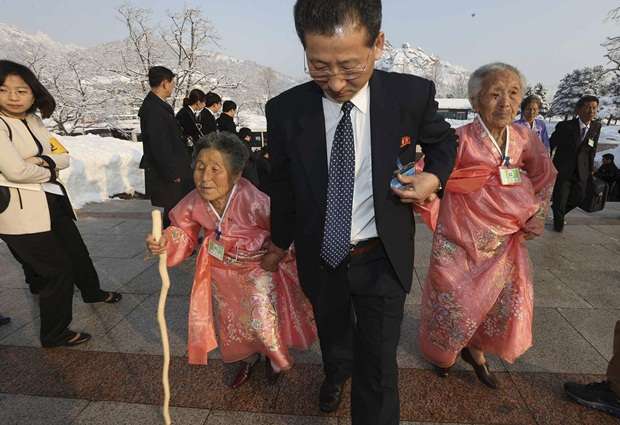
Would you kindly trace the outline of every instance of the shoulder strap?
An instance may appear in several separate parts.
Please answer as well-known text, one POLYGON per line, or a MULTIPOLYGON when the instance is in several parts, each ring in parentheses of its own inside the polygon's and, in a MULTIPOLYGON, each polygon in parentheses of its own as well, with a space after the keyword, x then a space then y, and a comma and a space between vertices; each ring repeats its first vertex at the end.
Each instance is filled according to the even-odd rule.
POLYGON ((12 130, 11 128, 5 120, 0 116, 0 120, 5 124, 8 130, 9 135, 9 139, 12 143, 12 130))

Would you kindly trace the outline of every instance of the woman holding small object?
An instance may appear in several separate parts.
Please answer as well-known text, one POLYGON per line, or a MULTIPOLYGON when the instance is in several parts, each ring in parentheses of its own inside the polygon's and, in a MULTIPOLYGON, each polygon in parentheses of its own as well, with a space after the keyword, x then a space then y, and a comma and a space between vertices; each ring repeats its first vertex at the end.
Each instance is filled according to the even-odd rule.
POLYGON ((189 363, 206 365, 209 352, 219 346, 223 360, 227 362, 241 362, 238 372, 231 386, 237 388, 247 381, 261 354, 267 358, 267 375, 269 382, 275 383, 281 372, 292 368, 293 361, 288 351, 289 347, 305 350, 313 344, 317 337, 311 307, 301 290, 297 276, 295 258, 291 252, 270 271, 263 270, 260 265, 263 256, 268 256, 266 248, 270 243, 269 198, 240 176, 248 158, 248 150, 235 134, 224 132, 208 134, 199 140, 194 149, 194 181, 197 188, 186 196, 170 213, 171 225, 158 242, 148 234, 147 247, 154 254, 167 253, 169 267, 177 265, 190 256, 199 243, 198 237, 202 228, 205 237, 199 248, 190 305, 188 341, 189 363))
POLYGON ((440 204, 431 255, 430 267, 423 291, 419 340, 422 352, 436 367, 438 374, 445 377, 459 355, 473 367, 480 381, 491 388, 497 388, 499 383, 487 365, 485 354, 494 354, 512 363, 532 345, 533 293, 532 272, 524 240, 533 238, 542 234, 556 172, 544 147, 533 132, 513 122, 521 101, 525 84, 522 74, 514 67, 501 63, 493 63, 480 68, 472 74, 468 86, 470 100, 478 115, 473 122, 457 129, 459 140, 456 163, 440 204))
POLYGON ((121 294, 101 290, 99 280, 88 251, 74 222, 76 218, 63 185, 58 179, 58 171, 69 166, 70 158, 63 146, 49 133, 35 112, 40 111, 42 118, 48 118, 56 108, 54 99, 27 66, 0 59, 0 236, 24 268, 37 276, 41 322, 40 329, 40 342, 45 347, 72 346, 87 342, 91 337, 86 333, 73 331, 68 328, 72 318, 73 283, 79 288, 83 300, 87 303, 116 303, 121 300, 121 294))

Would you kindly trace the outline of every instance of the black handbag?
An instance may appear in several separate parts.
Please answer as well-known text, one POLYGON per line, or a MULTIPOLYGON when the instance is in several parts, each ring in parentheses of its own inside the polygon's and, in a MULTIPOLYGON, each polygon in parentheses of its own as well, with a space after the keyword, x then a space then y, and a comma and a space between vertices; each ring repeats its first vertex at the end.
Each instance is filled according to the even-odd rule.
POLYGON ((607 200, 609 188, 606 182, 599 178, 594 176, 589 176, 585 197, 580 205, 581 209, 587 212, 595 212, 603 209, 607 200))
MULTIPOLYGON (((10 191, 9 187, 0 186, 0 213, 2 213, 8 208, 10 201, 10 191)), ((2 117, 0 117, 0 121, 1 119, 7 127, 9 134, 9 140, 12 141, 12 132, 10 127, 2 117)))

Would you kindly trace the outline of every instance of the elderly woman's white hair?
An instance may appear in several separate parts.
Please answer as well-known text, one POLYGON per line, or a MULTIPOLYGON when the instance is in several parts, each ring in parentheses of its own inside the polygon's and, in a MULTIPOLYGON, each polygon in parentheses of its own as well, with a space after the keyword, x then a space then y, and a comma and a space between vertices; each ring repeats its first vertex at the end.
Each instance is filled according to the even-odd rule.
POLYGON ((484 80, 489 76, 495 73, 508 71, 514 73, 520 79, 522 95, 525 92, 527 85, 524 75, 514 66, 500 62, 496 62, 484 65, 475 70, 471 75, 468 82, 468 97, 473 108, 476 109, 480 94, 483 88, 484 80))

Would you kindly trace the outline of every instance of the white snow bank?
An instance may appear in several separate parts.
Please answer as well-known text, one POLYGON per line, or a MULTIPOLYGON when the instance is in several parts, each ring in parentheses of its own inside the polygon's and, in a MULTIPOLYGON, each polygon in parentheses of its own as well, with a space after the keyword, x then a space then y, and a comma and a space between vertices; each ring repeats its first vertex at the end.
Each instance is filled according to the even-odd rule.
POLYGON ((139 169, 139 163, 143 153, 142 144, 108 137, 102 137, 95 135, 83 135, 85 136, 62 137, 56 136, 70 153, 71 157, 71 164, 69 168, 61 171, 60 178, 65 184, 74 208, 80 208, 87 203, 107 201, 113 195, 121 193, 132 193, 136 192, 144 193, 144 175, 143 170, 139 169))

